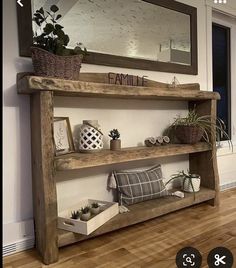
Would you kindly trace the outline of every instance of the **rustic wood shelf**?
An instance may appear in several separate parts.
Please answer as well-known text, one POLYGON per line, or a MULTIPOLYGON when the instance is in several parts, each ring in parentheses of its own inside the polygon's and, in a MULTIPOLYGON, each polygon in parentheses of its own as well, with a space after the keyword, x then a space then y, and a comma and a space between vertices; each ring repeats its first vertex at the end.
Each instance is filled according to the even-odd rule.
POLYGON ((178 90, 174 89, 170 89, 159 86, 144 87, 138 86, 138 87, 123 85, 119 85, 99 83, 80 81, 74 81, 51 78, 36 76, 32 76, 24 74, 19 74, 17 82, 18 94, 32 94, 41 91, 52 91, 54 95, 65 96, 71 96, 112 98, 121 98, 144 99, 155 100, 153 99, 162 100, 206 100, 213 99, 215 100, 220 99, 220 95, 215 92, 204 91, 188 89, 187 87, 178 88, 178 90))
POLYGON ((202 187, 200 191, 196 195, 194 201, 194 195, 191 193, 185 193, 185 198, 179 199, 181 198, 171 196, 163 198, 151 200, 136 204, 128 207, 130 212, 122 214, 119 214, 110 220, 91 234, 87 236, 66 231, 58 229, 58 243, 59 247, 80 241, 106 233, 135 224, 169 213, 196 204, 215 198, 216 192, 213 190, 202 187))
POLYGON ((103 150, 99 152, 90 154, 86 153, 74 153, 55 157, 54 162, 55 169, 58 171, 87 168, 126 162, 138 160, 151 159, 162 157, 178 155, 194 153, 207 151, 211 150, 210 146, 204 142, 200 142, 194 145, 186 144, 172 144, 155 147, 140 147, 124 148, 119 151, 103 150))
MULTIPOLYGON (((182 84, 173 89, 167 84, 148 80, 145 87, 106 84, 107 74, 80 73, 80 81, 73 81, 35 76, 28 73, 19 73, 17 77, 17 90, 19 94, 30 94, 31 114, 32 177, 33 187, 34 215, 36 239, 36 246, 46 265, 57 261, 59 247, 63 246, 140 222, 205 201, 212 205, 219 205, 219 181, 216 156, 216 145, 211 147, 206 143, 202 142, 194 145, 173 144, 150 148, 146 147, 127 148, 120 151, 105 150, 94 154, 84 154, 78 153, 55 157, 54 152, 53 134, 54 104, 53 99, 55 95, 62 96, 73 96, 101 98, 125 98, 145 100, 174 100, 187 101, 191 109, 194 105, 198 115, 210 115, 214 118, 216 114, 216 107, 217 101, 221 96, 217 93, 200 90, 199 84, 182 84), (201 175, 201 190, 196 195, 195 201, 193 194, 188 194, 182 199, 171 197, 163 198, 144 202, 131 206, 129 213, 118 215, 97 230, 89 236, 84 236, 63 231, 57 229, 57 219, 58 215, 56 181, 55 172, 77 169, 88 168, 111 164, 178 155, 189 154, 189 169, 191 173, 195 173, 201 175)), ((210 135, 211 144, 215 144, 215 137, 210 135)))

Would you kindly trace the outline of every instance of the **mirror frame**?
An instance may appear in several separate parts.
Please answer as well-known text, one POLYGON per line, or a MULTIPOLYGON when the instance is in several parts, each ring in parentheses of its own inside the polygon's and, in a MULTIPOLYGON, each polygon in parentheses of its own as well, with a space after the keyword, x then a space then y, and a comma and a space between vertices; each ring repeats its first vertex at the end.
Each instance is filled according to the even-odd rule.
MULTIPOLYGON (((155 71, 175 73, 198 75, 198 64, 197 41, 197 8, 172 0, 142 0, 142 1, 157 5, 166 8, 183 13, 190 16, 190 24, 191 46, 191 65, 186 65, 175 63, 156 61, 120 56, 105 54, 101 53, 89 52, 89 55, 84 58, 83 63, 109 66, 127 68, 155 71)), ((18 29, 19 49, 19 56, 29 57, 31 56, 30 49, 32 42, 32 21, 31 0, 29 0, 24 2, 24 7, 20 7, 16 2, 17 8, 18 29)))

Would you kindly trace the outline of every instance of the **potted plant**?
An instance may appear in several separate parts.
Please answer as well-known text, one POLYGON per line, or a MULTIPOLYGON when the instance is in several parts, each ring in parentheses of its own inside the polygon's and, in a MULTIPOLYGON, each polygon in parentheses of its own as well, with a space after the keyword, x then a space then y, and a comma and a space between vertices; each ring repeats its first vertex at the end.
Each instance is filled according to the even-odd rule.
POLYGON ((81 63, 84 56, 87 55, 87 50, 83 46, 81 42, 77 44, 74 49, 66 48, 70 40, 69 36, 63 31, 63 26, 58 23, 62 15, 58 13, 59 9, 56 5, 52 5, 49 11, 45 11, 42 7, 33 14, 33 21, 37 26, 38 28, 35 32, 33 38, 33 44, 31 48, 32 56, 32 60, 35 72, 36 75, 54 77, 66 79, 78 80, 81 63))
POLYGON ((116 129, 112 129, 110 132, 109 137, 113 138, 112 139, 111 141, 110 139, 110 150, 120 150, 121 148, 121 140, 118 138, 120 138, 120 134, 118 130, 116 129))
POLYGON ((81 215, 80 219, 84 221, 88 221, 89 220, 91 216, 90 207, 88 206, 84 206, 86 207, 81 208, 81 215))
POLYGON ((91 209, 90 209, 92 214, 96 215, 97 214, 100 212, 100 207, 98 203, 96 202, 95 202, 91 204, 91 209))
POLYGON ((189 173, 189 170, 186 174, 184 171, 180 171, 179 173, 175 174, 172 175, 171 178, 165 185, 169 184, 172 181, 178 179, 178 180, 182 180, 182 190, 186 192, 193 192, 194 194, 200 190, 200 185, 201 179, 200 175, 196 174, 193 174, 189 173))
POLYGON ((80 213, 77 209, 77 211, 72 211, 71 214, 71 219, 79 219, 80 217, 80 213))
POLYGON ((194 144, 198 142, 203 138, 207 143, 211 144, 212 140, 209 136, 216 134, 216 140, 219 141, 221 137, 225 137, 228 139, 230 146, 232 144, 228 135, 225 130, 225 125, 223 121, 219 118, 215 118, 209 115, 205 115, 201 116, 198 115, 195 109, 189 111, 186 117, 179 117, 175 119, 175 120, 168 129, 168 132, 173 131, 172 132, 181 143, 194 144))

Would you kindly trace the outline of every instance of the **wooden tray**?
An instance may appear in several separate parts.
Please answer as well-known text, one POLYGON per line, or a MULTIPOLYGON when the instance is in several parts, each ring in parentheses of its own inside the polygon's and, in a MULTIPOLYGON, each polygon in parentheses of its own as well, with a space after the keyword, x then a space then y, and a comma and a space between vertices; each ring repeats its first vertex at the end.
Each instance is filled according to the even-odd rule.
POLYGON ((118 203, 114 202, 110 202, 90 199, 85 199, 68 209, 59 213, 58 218, 58 228, 77 233, 88 235, 97 229, 112 218, 113 217, 119 213, 119 210, 118 203), (86 206, 87 205, 91 205, 94 201, 100 205, 101 212, 98 214, 94 216, 87 221, 86 221, 71 219, 71 211, 78 210, 82 207, 86 206))

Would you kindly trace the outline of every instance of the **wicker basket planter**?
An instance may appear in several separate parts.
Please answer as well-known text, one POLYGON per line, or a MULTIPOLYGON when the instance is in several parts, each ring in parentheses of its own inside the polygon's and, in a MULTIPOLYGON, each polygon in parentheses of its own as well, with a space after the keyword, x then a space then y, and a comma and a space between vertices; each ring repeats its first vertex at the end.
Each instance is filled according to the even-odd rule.
POLYGON ((179 125, 174 128, 174 133, 177 138, 181 143, 190 144, 194 144, 200 141, 203 135, 203 129, 200 128, 196 126, 184 126, 179 125))
POLYGON ((43 76, 52 77, 71 80, 78 80, 81 66, 82 58, 80 55, 63 56, 59 56, 37 47, 31 47, 32 59, 35 74, 39 76, 43 76))

